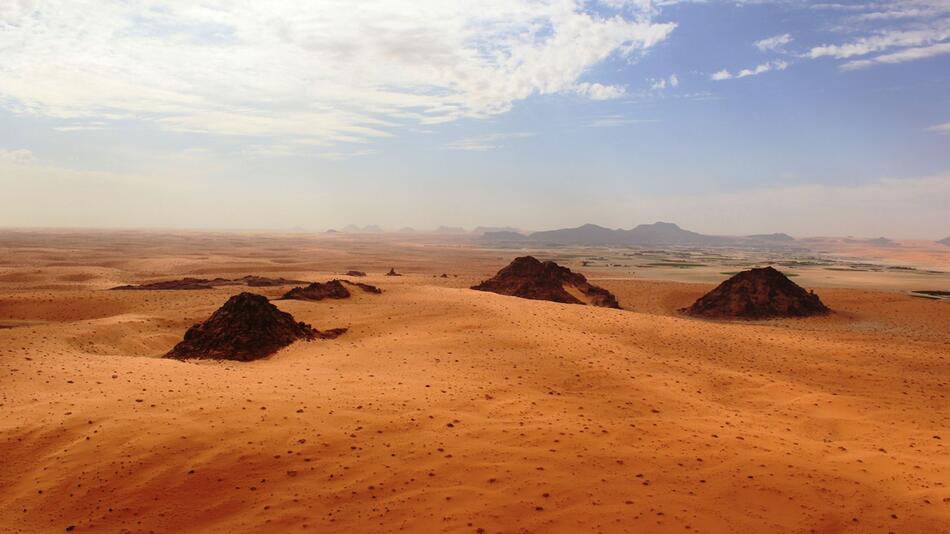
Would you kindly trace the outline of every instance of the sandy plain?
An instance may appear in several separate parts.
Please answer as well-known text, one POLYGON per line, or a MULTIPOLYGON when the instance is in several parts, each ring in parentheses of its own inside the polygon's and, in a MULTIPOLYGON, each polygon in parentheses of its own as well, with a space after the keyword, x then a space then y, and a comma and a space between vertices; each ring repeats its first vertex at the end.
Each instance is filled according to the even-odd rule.
MULTIPOLYGON (((624 311, 532 301, 468 290, 525 250, 483 248, 474 242, 449 238, 202 233, 3 231, 0 241, 0 529, 5 532, 384 532, 950 532, 950 301, 912 297, 912 289, 949 290, 947 254, 937 245, 909 244, 892 253, 885 249, 825 250, 823 256, 854 263, 911 266, 913 270, 830 268, 825 264, 794 267, 797 283, 814 288, 835 314, 819 318, 754 322, 700 321, 676 313, 727 276, 718 263, 686 268, 636 258, 583 261, 632 251, 576 250, 529 251, 582 272, 617 295, 624 311), (276 301, 280 308, 320 329, 345 326, 351 330, 338 339, 296 343, 268 359, 254 362, 184 362, 161 359, 190 325, 204 319, 242 286, 192 291, 107 291, 112 286, 190 276, 270 275, 325 282, 350 268, 369 272, 364 280, 385 290, 340 301, 276 301), (392 266, 404 277, 382 276, 392 266)), ((287 288, 252 288, 274 298, 287 288)))

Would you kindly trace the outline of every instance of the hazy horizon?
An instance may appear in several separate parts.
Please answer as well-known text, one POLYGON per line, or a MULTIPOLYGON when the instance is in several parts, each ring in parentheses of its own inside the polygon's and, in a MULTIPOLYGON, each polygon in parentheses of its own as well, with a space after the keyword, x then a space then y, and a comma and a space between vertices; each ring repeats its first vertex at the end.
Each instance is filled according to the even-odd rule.
MULTIPOLYGON (((290 227, 249 227, 133 226, 0 226, 0 230, 15 231, 45 231, 54 232, 69 231, 110 232, 181 232, 238 233, 243 232, 273 234, 318 234, 335 233, 351 235, 398 234, 407 235, 415 234, 426 235, 480 235, 476 230, 488 228, 484 231, 513 231, 527 235, 536 232, 570 229, 585 225, 593 225, 612 230, 629 230, 639 225, 628 227, 612 227, 595 223, 583 223, 572 226, 561 226, 546 228, 525 228, 502 225, 483 224, 470 227, 460 227, 452 225, 443 225, 421 228, 407 226, 387 227, 371 224, 351 224, 328 227, 309 228, 300 226, 290 227), (379 229, 367 231, 366 227, 376 227, 379 229), (459 228, 461 232, 444 231, 459 228)), ((656 221, 642 224, 647 225, 672 222, 684 230, 710 236, 737 237, 746 237, 760 235, 785 234, 798 240, 830 238, 835 239, 846 239, 869 240, 883 238, 894 240, 929 241, 940 241, 950 236, 950 234, 939 237, 925 237, 905 235, 807 234, 791 234, 779 231, 769 232, 748 231, 737 233, 723 233, 709 232, 699 228, 684 227, 672 221, 656 221)))
POLYGON ((843 236, 938 239, 950 236, 950 6, 943 0, 872 2, 575 0, 454 2, 345 2, 152 2, 16 0, 0 7, 0 227, 250 230, 337 229, 348 224, 414 228, 500 226, 542 231, 591 223, 615 229, 666 220, 700 233, 726 235, 782 232, 795 236, 843 236))

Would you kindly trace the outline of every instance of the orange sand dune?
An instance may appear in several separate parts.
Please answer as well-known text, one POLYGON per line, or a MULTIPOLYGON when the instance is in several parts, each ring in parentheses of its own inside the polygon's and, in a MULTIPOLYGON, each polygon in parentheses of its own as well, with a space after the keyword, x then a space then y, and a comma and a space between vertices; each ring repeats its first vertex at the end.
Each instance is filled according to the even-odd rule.
MULTIPOLYGON (((821 300, 838 312, 828 317, 763 322, 712 322, 680 317, 675 310, 685 306, 712 286, 671 282, 590 278, 616 294, 626 310, 532 301, 464 289, 510 261, 512 253, 430 250, 407 244, 361 245, 349 252, 324 243, 300 253, 308 265, 266 270, 268 255, 248 261, 254 273, 325 281, 344 268, 365 268, 371 276, 361 279, 385 290, 381 296, 354 292, 353 298, 340 301, 277 301, 278 307, 317 328, 349 326, 349 332, 335 340, 298 342, 261 362, 186 362, 159 359, 193 323, 205 318, 231 295, 248 288, 147 292, 104 291, 115 283, 199 273, 173 254, 191 250, 173 241, 151 250, 111 257, 87 244, 62 254, 82 263, 88 255, 112 268, 74 267, 94 277, 66 279, 64 269, 13 244, 0 282, 0 532, 946 532, 950 524, 950 303, 892 293, 823 288, 821 300), (381 276, 392 265, 406 276, 381 276)), ((251 272, 229 265, 234 237, 206 237, 209 274, 251 272)), ((276 298, 283 288, 256 288, 253 290, 276 298)), ((247 250, 279 247, 263 238, 247 250)))

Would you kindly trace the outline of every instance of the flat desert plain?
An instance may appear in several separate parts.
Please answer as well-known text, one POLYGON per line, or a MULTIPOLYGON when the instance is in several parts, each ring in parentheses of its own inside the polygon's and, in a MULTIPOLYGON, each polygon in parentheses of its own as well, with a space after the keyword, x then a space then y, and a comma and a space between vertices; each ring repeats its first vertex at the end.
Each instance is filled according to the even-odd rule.
MULTIPOLYGON (((910 272, 800 269, 795 281, 816 291, 835 313, 821 318, 710 322, 677 313, 727 276, 706 271, 699 282, 665 280, 634 268, 581 267, 582 251, 563 263, 616 294, 624 310, 530 300, 468 290, 526 251, 484 248, 475 240, 290 234, 4 231, 0 236, 0 532, 39 532, 950 532, 950 301, 911 296, 907 289, 948 290, 946 254, 938 249, 898 259, 926 258, 930 286, 906 284, 910 272), (246 362, 163 360, 191 325, 204 320, 232 295, 245 290, 276 298, 289 288, 228 286, 190 291, 109 291, 114 286, 180 278, 257 275, 325 282, 352 268, 369 273, 359 280, 383 288, 380 296, 356 291, 349 300, 273 301, 279 308, 320 329, 347 327, 338 339, 296 342, 266 359, 246 362), (392 267, 404 276, 383 276, 392 267)), ((563 258, 565 250, 540 251, 538 257, 563 258)))

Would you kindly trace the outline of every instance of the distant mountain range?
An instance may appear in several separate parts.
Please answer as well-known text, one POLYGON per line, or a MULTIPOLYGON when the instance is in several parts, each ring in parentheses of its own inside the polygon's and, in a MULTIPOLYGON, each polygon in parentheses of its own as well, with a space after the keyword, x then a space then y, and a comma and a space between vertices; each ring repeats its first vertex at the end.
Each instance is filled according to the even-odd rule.
POLYGON ((591 224, 587 224, 576 228, 537 232, 530 235, 532 241, 554 244, 611 245, 691 244, 689 245, 719 244, 729 239, 713 236, 708 236, 682 229, 677 224, 662 222, 651 224, 642 224, 630 230, 616 229, 610 229, 591 224))
MULTIPOLYGON (((742 236, 725 236, 704 234, 684 229, 676 224, 667 222, 656 222, 652 224, 642 224, 630 229, 612 229, 593 224, 585 224, 579 227, 531 232, 522 232, 516 228, 504 226, 479 226, 471 230, 453 226, 441 226, 432 230, 418 230, 406 226, 393 232, 398 234, 437 235, 479 238, 485 242, 507 244, 606 246, 649 246, 672 245, 695 246, 742 246, 765 248, 813 244, 818 241, 830 239, 846 243, 898 248, 899 243, 888 238, 860 239, 852 237, 838 238, 822 238, 816 237, 797 239, 785 233, 754 234, 742 236)), ((339 230, 331 229, 325 233, 377 234, 390 232, 376 225, 359 226, 350 224, 339 230)), ((950 247, 950 236, 935 242, 950 247)), ((301 227, 292 231, 304 231, 301 227)))
POLYGON ((794 242, 794 238, 785 234, 772 234, 743 237, 730 237, 707 235, 683 229, 674 223, 659 222, 652 224, 643 224, 629 230, 619 229, 611 229, 592 224, 586 224, 580 227, 536 232, 526 235, 510 231, 486 232, 482 239, 499 242, 518 242, 540 244, 607 246, 650 245, 713 245, 738 244, 746 241, 774 243, 783 243, 794 242))

